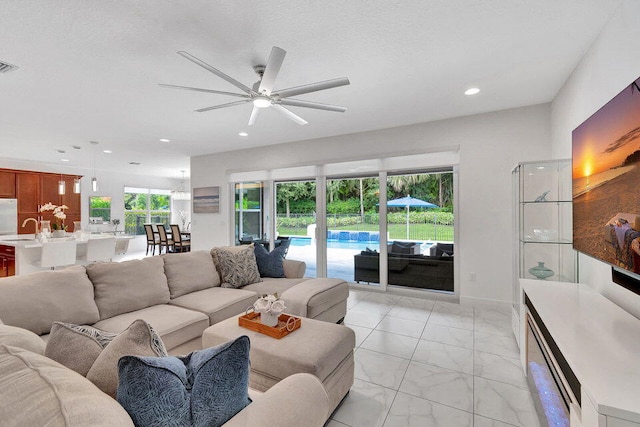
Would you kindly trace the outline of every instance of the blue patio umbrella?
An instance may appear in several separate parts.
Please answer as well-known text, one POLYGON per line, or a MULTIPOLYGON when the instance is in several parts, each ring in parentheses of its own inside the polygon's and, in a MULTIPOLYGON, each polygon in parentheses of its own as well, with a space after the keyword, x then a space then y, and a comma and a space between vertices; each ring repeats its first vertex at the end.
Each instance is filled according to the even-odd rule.
POLYGON ((409 238, 409 212, 410 208, 435 208, 440 207, 429 202, 416 198, 408 196, 400 198, 394 199, 387 201, 387 207, 406 207, 406 235, 407 241, 409 238))

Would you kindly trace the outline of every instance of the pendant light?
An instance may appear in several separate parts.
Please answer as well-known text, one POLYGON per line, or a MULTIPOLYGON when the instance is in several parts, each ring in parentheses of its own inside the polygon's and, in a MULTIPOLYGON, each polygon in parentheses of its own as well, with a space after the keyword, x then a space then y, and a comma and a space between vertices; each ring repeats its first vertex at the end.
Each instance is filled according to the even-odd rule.
POLYGON ((61 195, 65 195, 66 191, 66 183, 62 176, 62 174, 60 174, 60 179, 58 182, 58 194, 61 195))
POLYGON ((98 191, 98 181, 96 177, 96 155, 95 153, 96 149, 96 145, 98 145, 98 142, 94 141, 90 141, 90 142, 93 146, 93 176, 91 180, 92 188, 92 190, 94 193, 98 191))
POLYGON ((178 186, 173 192, 172 190, 172 199, 175 200, 190 200, 191 196, 190 191, 186 189, 186 186, 184 180, 184 175, 185 171, 181 169, 182 176, 182 180, 178 186))
POLYGON ((81 183, 80 178, 76 177, 74 179, 73 189, 73 193, 76 194, 80 194, 81 192, 81 183))

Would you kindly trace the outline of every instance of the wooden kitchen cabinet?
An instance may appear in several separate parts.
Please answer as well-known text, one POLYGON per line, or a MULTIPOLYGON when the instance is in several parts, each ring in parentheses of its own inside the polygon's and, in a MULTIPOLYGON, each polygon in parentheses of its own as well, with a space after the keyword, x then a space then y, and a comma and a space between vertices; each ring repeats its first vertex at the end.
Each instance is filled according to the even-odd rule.
POLYGON ((0 171, 0 198, 16 198, 16 175, 14 172, 10 172, 0 171))
POLYGON ((74 178, 81 178, 75 175, 65 175, 27 171, 14 171, 0 170, 0 174, 10 172, 14 174, 15 180, 15 196, 18 200, 18 234, 32 234, 37 232, 35 225, 31 220, 23 229, 22 224, 26 218, 34 218, 38 220, 50 220, 52 225, 56 222, 52 211, 40 212, 41 205, 51 202, 56 205, 67 205, 65 225, 67 225, 69 231, 73 231, 73 221, 81 221, 81 195, 73 193, 74 178), (58 182, 61 178, 66 181, 66 191, 64 195, 58 195, 58 182))
POLYGON ((4 245, 0 245, 0 277, 7 277, 15 275, 15 247, 4 245))

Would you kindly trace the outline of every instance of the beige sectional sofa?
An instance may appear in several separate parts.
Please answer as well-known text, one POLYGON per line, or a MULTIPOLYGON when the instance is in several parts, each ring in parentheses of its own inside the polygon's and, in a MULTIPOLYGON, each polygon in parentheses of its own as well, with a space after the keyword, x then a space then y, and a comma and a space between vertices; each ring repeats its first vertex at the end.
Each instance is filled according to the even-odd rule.
POLYGON ((286 303, 288 313, 331 322, 339 322, 346 313, 348 286, 342 279, 311 279, 303 277, 305 266, 303 262, 285 259, 285 278, 266 278, 259 282, 236 289, 221 287, 220 277, 209 251, 196 251, 187 253, 166 255, 116 263, 98 263, 85 266, 74 266, 61 271, 41 272, 1 279, 0 286, 0 317, 6 324, 21 327, 42 336, 46 340, 53 321, 91 325, 106 331, 120 333, 136 319, 144 319, 160 334, 170 354, 185 354, 201 347, 202 333, 208 326, 243 312, 256 301, 259 295, 277 293, 286 303))
MULTIPOLYGON (((285 278, 269 279, 237 289, 221 287, 220 278, 210 253, 205 250, 187 253, 166 255, 119 263, 102 263, 0 279, 0 322, 12 327, 10 335, 17 331, 40 336, 43 348, 54 321, 91 325, 110 332, 119 333, 137 319, 144 319, 158 332, 170 354, 185 354, 201 347, 202 332, 209 326, 245 311, 261 294, 277 292, 286 303, 289 313, 337 323, 345 316, 348 287, 343 280, 303 278, 305 265, 300 261, 285 260, 285 278)), ((11 420, 7 425, 132 425, 125 411, 82 376, 47 358, 31 347, 16 348, 0 329, 0 413, 0 419, 11 420)), ((224 425, 282 426, 322 426, 328 415, 329 401, 321 382, 309 374, 296 374, 282 381, 262 395, 253 391, 254 402, 224 425)))

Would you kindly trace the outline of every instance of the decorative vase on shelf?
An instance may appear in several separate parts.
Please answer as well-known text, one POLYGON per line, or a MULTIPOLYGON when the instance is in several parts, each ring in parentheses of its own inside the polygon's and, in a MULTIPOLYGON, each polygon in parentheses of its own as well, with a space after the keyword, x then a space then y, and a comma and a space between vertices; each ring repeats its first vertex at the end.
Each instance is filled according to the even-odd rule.
POLYGON ((543 280, 554 275, 554 272, 550 269, 544 265, 544 262, 538 262, 538 265, 529 269, 528 272, 538 279, 543 280))

